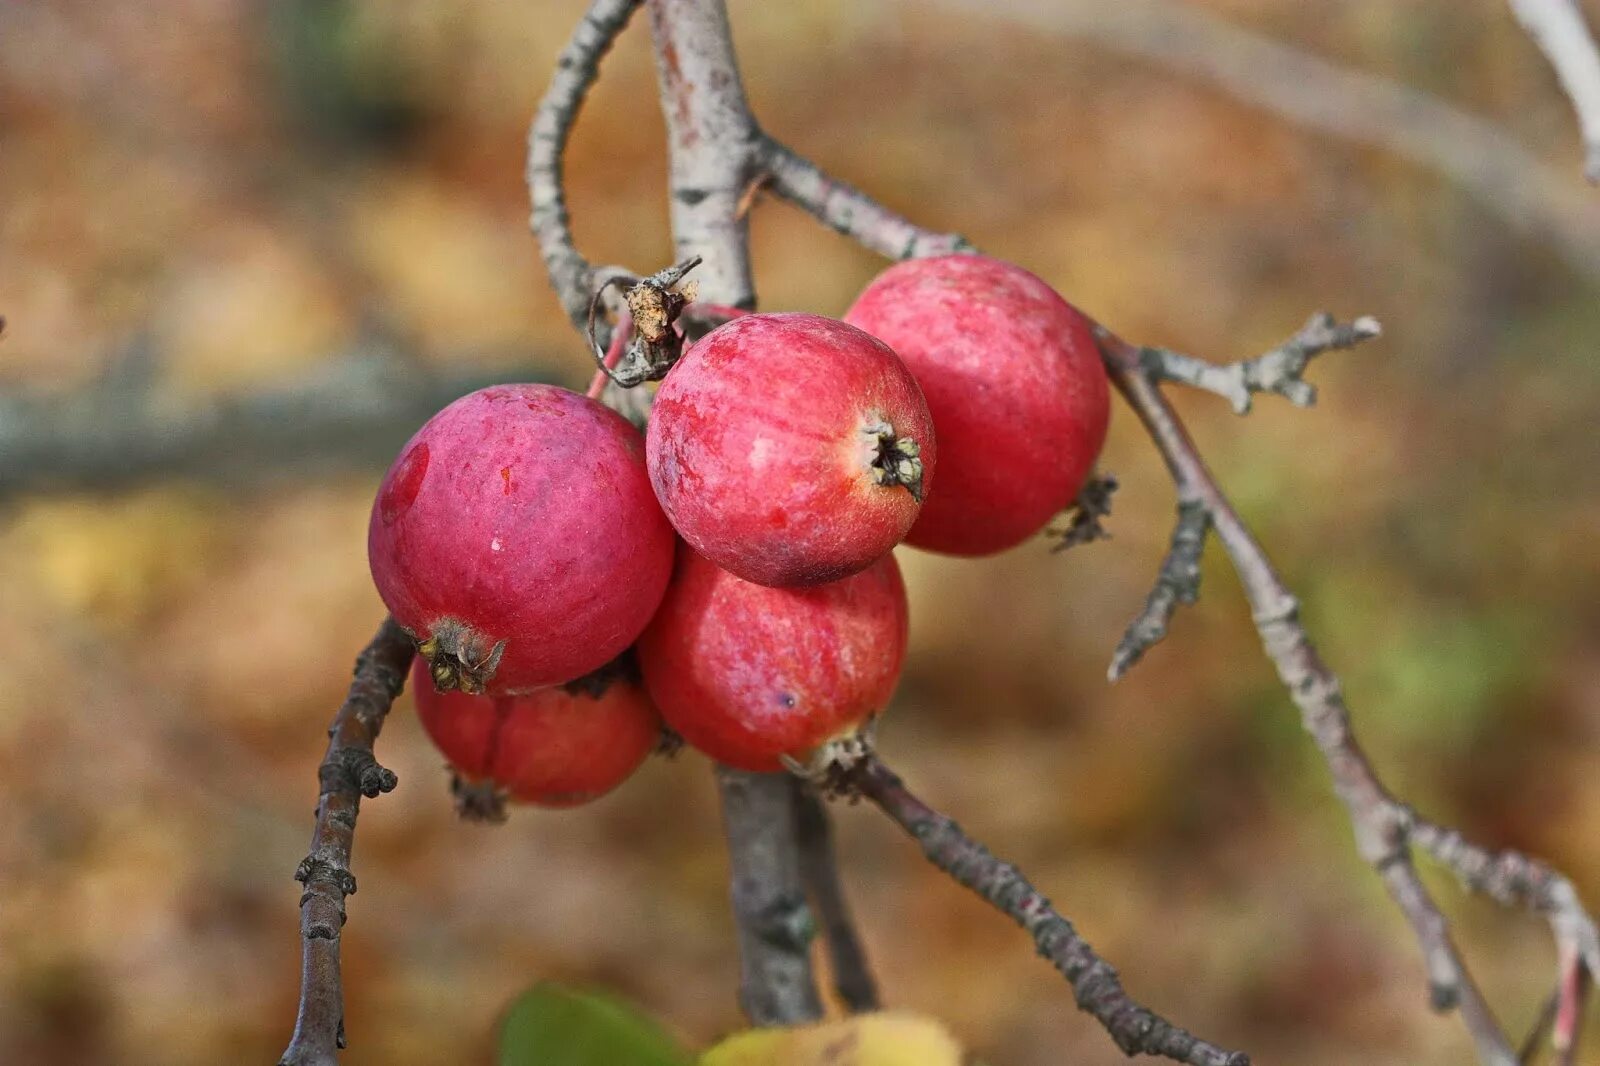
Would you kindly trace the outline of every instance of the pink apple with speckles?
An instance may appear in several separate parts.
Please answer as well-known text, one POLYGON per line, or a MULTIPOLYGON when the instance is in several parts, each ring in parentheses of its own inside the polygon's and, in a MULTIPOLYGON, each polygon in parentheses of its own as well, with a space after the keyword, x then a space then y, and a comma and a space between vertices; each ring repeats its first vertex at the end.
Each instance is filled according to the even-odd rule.
POLYGON ((933 427, 920 387, 889 346, 840 321, 805 313, 751 314, 721 325, 692 346, 666 377, 657 394, 647 434, 648 469, 660 504, 679 533, 696 551, 740 578, 766 586, 810 585, 836 580, 866 569, 892 549, 911 528, 936 472, 933 427))
POLYGON ((830 745, 858 740, 863 726, 886 707, 900 675, 906 651, 908 614, 906 593, 893 555, 885 555, 861 573, 830 583, 801 588, 775 588, 744 581, 690 550, 680 550, 675 576, 658 613, 637 647, 647 689, 667 724, 689 744, 725 765, 758 772, 780 770, 783 755, 805 766, 830 745))
POLYGON ((429 420, 407 444, 381 484, 369 522, 369 563, 378 592, 396 619, 416 637, 438 688, 497 694, 568 681, 604 665, 633 643, 652 615, 671 575, 675 537, 653 494, 644 463, 643 438, 625 419, 594 401, 549 384, 517 384, 488 387, 456 400, 429 420))
POLYGON ((921 384, 939 438, 941 471, 906 542, 914 546, 960 556, 986 556, 1013 546, 1040 532, 1057 513, 1070 506, 1090 475, 1105 439, 1110 415, 1109 386, 1090 322, 1039 278, 1020 267, 984 256, 965 254, 905 261, 888 268, 865 289, 844 318, 893 347, 921 384))

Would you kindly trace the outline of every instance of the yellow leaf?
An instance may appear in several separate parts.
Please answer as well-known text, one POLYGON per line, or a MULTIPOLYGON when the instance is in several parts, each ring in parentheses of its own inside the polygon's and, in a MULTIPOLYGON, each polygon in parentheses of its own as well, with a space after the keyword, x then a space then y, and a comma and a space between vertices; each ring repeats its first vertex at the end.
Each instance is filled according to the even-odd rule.
POLYGON ((789 1029, 752 1030, 733 1035, 704 1054, 699 1066, 962 1066, 962 1050, 941 1023, 907 1012, 885 1012, 859 1015, 845 1020, 789 1029))

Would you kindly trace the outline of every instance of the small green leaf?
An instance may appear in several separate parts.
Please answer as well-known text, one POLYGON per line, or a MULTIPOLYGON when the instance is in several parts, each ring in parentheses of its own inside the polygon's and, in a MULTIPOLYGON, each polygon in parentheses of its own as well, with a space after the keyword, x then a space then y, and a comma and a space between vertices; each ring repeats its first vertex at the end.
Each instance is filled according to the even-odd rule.
POLYGON ((690 1066, 693 1057, 660 1027, 631 1006, 601 993, 576 991, 554 983, 540 983, 518 998, 508 1010, 500 1027, 498 1066, 690 1066))

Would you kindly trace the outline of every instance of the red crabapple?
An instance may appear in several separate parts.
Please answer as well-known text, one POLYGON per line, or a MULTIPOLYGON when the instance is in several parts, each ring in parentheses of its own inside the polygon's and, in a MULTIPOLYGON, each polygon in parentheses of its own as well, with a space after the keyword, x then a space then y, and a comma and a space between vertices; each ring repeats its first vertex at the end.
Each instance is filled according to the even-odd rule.
POLYGON ((639 431, 601 404, 552 385, 526 384, 488 387, 458 399, 430 419, 409 442, 385 478, 374 503, 369 528, 369 562, 378 592, 396 619, 416 637, 437 688, 496 694, 567 681, 607 663, 632 643, 650 619, 670 577, 675 538, 650 489, 639 431))
POLYGON ((917 383, 888 346, 841 322, 809 313, 750 314, 722 325, 693 345, 670 371, 657 394, 647 434, 649 473, 662 507, 685 541, 713 562, 743 579, 770 586, 811 585, 863 571, 902 539, 916 518, 924 489, 932 484, 935 456, 931 421, 917 383))
POLYGON ((957 555, 986 555, 1014 546, 1041 530, 1055 514, 1070 505, 1088 478, 1105 438, 1110 412, 1108 383, 1089 321, 1036 276, 1012 264, 977 255, 965 254, 900 262, 880 274, 859 297, 845 319, 889 344, 918 378, 941 444, 939 477, 906 541, 914 546, 957 555))
POLYGON ((726 765, 753 771, 777 771, 786 757, 817 771, 864 742, 862 730, 888 702, 902 668, 907 638, 907 598, 893 554, 885 555, 865 571, 837 581, 805 588, 771 588, 744 581, 688 549, 680 551, 674 578, 660 609, 637 647, 646 685, 667 724, 688 743, 726 765))
POLYGON ((536 689, 521 695, 495 696, 473 695, 458 691, 438 692, 428 681, 427 665, 419 659, 413 671, 416 708, 423 728, 457 774, 457 791, 465 815, 493 816, 498 813, 500 796, 545 807, 572 807, 607 793, 631 775, 662 739, 661 723, 631 664, 613 664, 568 685, 536 689))

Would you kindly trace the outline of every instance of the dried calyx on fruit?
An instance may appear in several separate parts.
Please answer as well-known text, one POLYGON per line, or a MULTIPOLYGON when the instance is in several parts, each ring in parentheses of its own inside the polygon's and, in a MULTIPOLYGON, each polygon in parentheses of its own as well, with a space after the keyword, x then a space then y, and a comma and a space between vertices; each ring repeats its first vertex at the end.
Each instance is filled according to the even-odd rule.
POLYGON ((775 771, 789 766, 816 778, 856 759, 871 746, 871 724, 890 699, 903 665, 907 636, 907 600, 895 559, 889 554, 858 575, 810 588, 771 588, 741 580, 691 551, 681 551, 673 582, 659 612, 637 646, 646 685, 666 724, 691 745, 726 765, 753 771, 775 771))
POLYGON ((874 483, 884 486, 904 485, 916 501, 921 502, 924 496, 923 483, 923 467, 920 456, 921 446, 914 438, 899 438, 888 422, 879 420, 862 427, 862 432, 869 438, 876 450, 875 457, 868 463, 874 483))
POLYGON ((641 434, 621 417, 592 400, 546 384, 489 387, 455 401, 427 422, 406 446, 379 489, 369 525, 369 561, 377 590, 394 616, 417 640, 434 688, 495 695, 561 682, 598 668, 632 644, 654 612, 670 576, 675 540, 645 474, 641 434))
POLYGON ((452 790, 462 816, 476 820, 500 820, 507 800, 548 807, 571 807, 598 797, 623 782, 663 740, 660 719, 643 688, 631 652, 593 674, 565 685, 542 688, 521 694, 494 697, 435 691, 428 683, 422 662, 414 668, 415 700, 422 727, 447 760, 453 773, 452 790))
POLYGON ((647 434, 648 470, 657 495, 672 524, 695 550, 742 579, 770 586, 816 585, 862 571, 889 552, 910 530, 937 470, 932 422, 917 382, 889 346, 844 323, 808 313, 748 314, 718 327, 693 345, 668 375, 657 394, 647 434))
POLYGON ((686 274, 703 261, 696 256, 642 279, 634 280, 625 274, 609 278, 593 293, 588 310, 587 335, 599 369, 620 387, 631 388, 649 381, 661 380, 682 355, 685 337, 675 324, 685 308, 695 297, 694 285, 682 285, 686 274), (614 367, 607 364, 606 354, 595 333, 599 312, 606 290, 630 282, 624 292, 631 332, 621 356, 614 367))
POLYGON ((1059 512, 1071 505, 1088 479, 1105 438, 1110 414, 1109 387, 1090 323, 1040 279, 1020 267, 984 256, 964 254, 906 261, 884 271, 864 291, 844 318, 892 347, 921 384, 939 438, 940 476, 906 540, 914 546, 957 555, 985 555, 1011 547, 1038 533, 1059 512))

